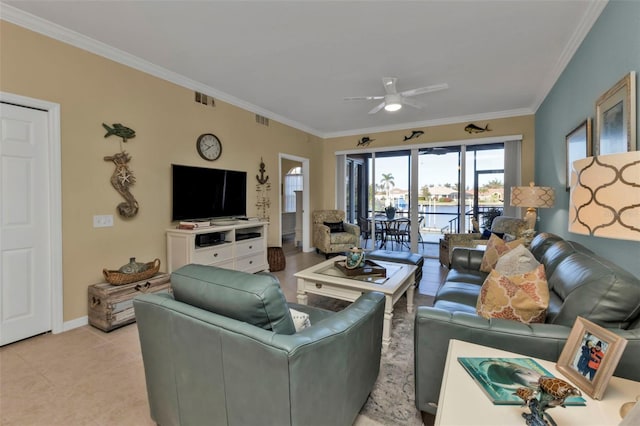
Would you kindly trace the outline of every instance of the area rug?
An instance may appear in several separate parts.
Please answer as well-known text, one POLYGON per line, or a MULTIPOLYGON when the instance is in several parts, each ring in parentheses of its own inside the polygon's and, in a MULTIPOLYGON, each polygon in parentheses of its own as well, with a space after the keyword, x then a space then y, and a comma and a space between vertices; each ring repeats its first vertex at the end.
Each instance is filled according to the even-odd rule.
MULTIPOLYGON (((415 313, 408 313, 406 309, 406 297, 402 297, 394 307, 394 315, 392 321, 392 340, 388 349, 383 348, 379 376, 366 403, 360 412, 360 416, 383 425, 422 425, 422 419, 420 413, 415 406, 415 398, 413 340, 414 321, 415 313)), ((344 308, 348 303, 325 297, 309 295, 309 305, 337 311, 344 308)), ((414 302, 416 306, 431 306, 433 302, 433 296, 415 295, 414 302)), ((357 423, 361 422, 366 419, 358 419, 357 423)))

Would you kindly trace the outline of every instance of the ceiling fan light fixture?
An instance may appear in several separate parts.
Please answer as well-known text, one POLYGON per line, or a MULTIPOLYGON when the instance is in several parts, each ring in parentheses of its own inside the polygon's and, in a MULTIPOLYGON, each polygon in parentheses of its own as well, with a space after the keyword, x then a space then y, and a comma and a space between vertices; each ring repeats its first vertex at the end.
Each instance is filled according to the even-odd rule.
POLYGON ((390 94, 385 97, 385 104, 384 108, 386 111, 393 112, 398 110, 402 108, 402 105, 400 95, 396 94, 390 94))

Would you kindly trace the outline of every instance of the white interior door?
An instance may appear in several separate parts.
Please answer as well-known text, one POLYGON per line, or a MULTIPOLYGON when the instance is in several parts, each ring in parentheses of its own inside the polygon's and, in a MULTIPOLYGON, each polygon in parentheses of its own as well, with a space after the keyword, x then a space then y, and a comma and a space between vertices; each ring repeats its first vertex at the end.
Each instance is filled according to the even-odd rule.
POLYGON ((51 302, 52 298, 50 222, 49 211, 49 154, 47 112, 3 103, 0 106, 0 301, 0 346, 48 331, 52 329, 51 302))

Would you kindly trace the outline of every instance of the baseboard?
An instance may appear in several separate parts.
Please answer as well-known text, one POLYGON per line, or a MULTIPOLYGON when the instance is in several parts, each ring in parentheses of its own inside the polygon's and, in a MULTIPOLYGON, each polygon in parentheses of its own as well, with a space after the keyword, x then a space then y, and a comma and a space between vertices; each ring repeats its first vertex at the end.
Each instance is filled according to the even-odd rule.
POLYGON ((69 321, 63 323, 63 327, 62 331, 64 332, 87 325, 88 325, 88 316, 84 316, 79 318, 69 321))

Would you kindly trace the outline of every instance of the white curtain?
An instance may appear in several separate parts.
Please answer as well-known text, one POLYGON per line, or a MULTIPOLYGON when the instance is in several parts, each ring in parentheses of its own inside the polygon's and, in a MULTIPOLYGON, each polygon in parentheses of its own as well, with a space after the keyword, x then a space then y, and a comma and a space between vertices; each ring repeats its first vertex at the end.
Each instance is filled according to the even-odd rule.
POLYGON ((336 209, 346 211, 346 155, 342 154, 336 156, 336 192, 335 190, 336 198, 335 203, 336 209))
POLYGON ((514 207, 510 205, 510 190, 512 186, 521 186, 521 140, 516 140, 512 141, 504 142, 504 204, 503 215, 513 217, 522 217, 520 208, 514 207))

